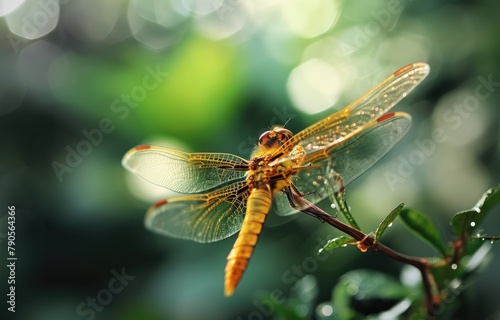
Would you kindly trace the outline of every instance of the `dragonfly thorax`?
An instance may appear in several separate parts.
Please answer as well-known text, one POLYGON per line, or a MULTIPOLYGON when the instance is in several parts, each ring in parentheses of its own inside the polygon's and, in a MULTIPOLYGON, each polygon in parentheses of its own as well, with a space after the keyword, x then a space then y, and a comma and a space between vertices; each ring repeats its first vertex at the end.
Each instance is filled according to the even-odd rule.
POLYGON ((293 167, 293 163, 290 161, 286 161, 272 166, 267 159, 260 159, 259 158, 254 158, 250 166, 251 170, 247 174, 246 181, 250 189, 258 188, 263 185, 269 185, 273 194, 284 186, 290 184, 290 179, 296 172, 293 167))

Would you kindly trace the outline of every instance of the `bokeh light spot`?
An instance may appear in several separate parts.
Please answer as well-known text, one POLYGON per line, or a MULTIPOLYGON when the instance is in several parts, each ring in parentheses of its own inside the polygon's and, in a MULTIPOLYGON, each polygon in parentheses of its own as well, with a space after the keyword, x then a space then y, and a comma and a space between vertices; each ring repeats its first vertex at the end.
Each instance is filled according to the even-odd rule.
POLYGON ((287 85, 288 92, 295 106, 303 112, 311 114, 317 113, 327 109, 334 105, 337 101, 342 90, 342 84, 336 70, 329 64, 319 59, 312 59, 295 68, 290 74, 287 85))
POLYGON ((318 314, 323 317, 328 317, 332 315, 333 313, 333 309, 332 305, 328 304, 323 304, 318 307, 318 314))
POLYGON ((140 42, 151 49, 156 50, 164 49, 176 43, 183 38, 186 32, 186 28, 169 28, 150 19, 157 19, 150 15, 148 15, 146 9, 141 9, 143 6, 136 7, 131 3, 127 12, 127 16, 130 29, 134 37, 140 42))
POLYGON ((10 13, 11 12, 21 5, 24 1, 25 0, 0 0, 0 16, 3 16, 10 13))
POLYGON ((48 1, 36 0, 38 1, 26 1, 13 12, 6 16, 6 22, 11 32, 26 39, 36 39, 46 35, 56 28, 59 17, 59 3, 55 1, 46 2, 48 1))
POLYGON ((315 0, 305 1, 295 0, 287 2, 283 9, 283 15, 286 22, 290 29, 296 34, 305 38, 311 38, 322 34, 331 28, 339 17, 340 11, 336 1, 327 1, 315 0))
POLYGON ((203 15, 208 14, 216 10, 223 4, 223 0, 215 0, 211 1, 199 0, 183 0, 182 3, 187 10, 191 12, 196 14, 203 15))
POLYGON ((119 3, 94 0, 89 0, 87 1, 80 1, 72 2, 67 8, 65 15, 65 20, 68 30, 76 37, 94 41, 101 41, 109 36, 117 23, 120 13, 119 3))
POLYGON ((213 39, 221 39, 226 38, 234 34, 245 26, 247 19, 246 11, 244 9, 241 5, 227 8, 227 4, 223 4, 224 7, 219 8, 214 12, 210 14, 198 17, 195 21, 195 25, 199 33, 213 39))

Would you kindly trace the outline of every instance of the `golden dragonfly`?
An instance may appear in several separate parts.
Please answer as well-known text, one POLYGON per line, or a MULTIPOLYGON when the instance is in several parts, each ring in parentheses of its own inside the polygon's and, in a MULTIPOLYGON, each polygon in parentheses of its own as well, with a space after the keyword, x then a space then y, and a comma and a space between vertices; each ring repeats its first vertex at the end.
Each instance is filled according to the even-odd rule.
POLYGON ((298 200, 311 194, 317 195, 308 203, 316 203, 342 188, 371 167, 393 147, 405 134, 411 125, 411 117, 405 112, 388 112, 426 77, 430 69, 426 63, 414 63, 401 68, 345 108, 304 129, 295 135, 284 127, 276 126, 262 134, 249 160, 227 153, 189 153, 164 147, 148 145, 137 146, 126 153, 122 162, 125 168, 152 183, 186 195, 161 200, 152 205, 146 215, 145 224, 148 229, 168 236, 192 240, 202 243, 219 241, 240 232, 227 258, 224 290, 225 296, 231 296, 240 281, 250 259, 271 205, 278 215, 286 216, 303 209, 298 200), (332 179, 337 174, 341 179, 332 179))

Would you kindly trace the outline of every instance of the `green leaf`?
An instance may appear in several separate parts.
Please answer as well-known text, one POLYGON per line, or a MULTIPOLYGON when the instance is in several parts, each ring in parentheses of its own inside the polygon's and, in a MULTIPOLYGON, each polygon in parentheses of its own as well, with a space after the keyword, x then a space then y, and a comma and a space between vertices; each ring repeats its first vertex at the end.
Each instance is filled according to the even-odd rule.
POLYGON ((281 319, 300 320, 306 320, 308 319, 304 316, 299 314, 299 312, 295 306, 293 306, 286 304, 276 304, 274 308, 275 308, 274 313, 275 314, 274 319, 281 319))
POLYGON ((496 187, 488 190, 482 197, 478 202, 472 209, 463 211, 455 214, 451 220, 451 226, 456 235, 460 235, 467 234, 471 234, 484 218, 495 205, 500 202, 500 188, 496 187))
POLYGON ((293 304, 297 309, 308 310, 307 319, 311 315, 314 309, 314 304, 318 296, 319 291, 318 286, 318 282, 315 276, 310 275, 306 275, 298 281, 296 283, 292 289, 292 292, 289 296, 289 301, 294 301, 295 303, 293 304))
POLYGON ((401 204, 391 211, 384 219, 379 225, 375 232, 375 238, 376 240, 380 239, 380 238, 384 232, 392 223, 395 220, 402 210, 404 206, 404 203, 401 203, 401 204))
POLYGON ((453 232, 457 235, 469 234, 472 233, 476 226, 476 221, 480 221, 479 214, 476 210, 467 210, 465 211, 459 212, 453 216, 450 222, 453 232))
POLYGON ((401 218, 405 224, 414 234, 439 252, 444 256, 447 254, 448 249, 441 236, 438 230, 435 226, 427 217, 420 213, 412 209, 403 209, 400 214, 401 218))
POLYGON ((324 254, 328 251, 330 251, 348 244, 352 244, 358 242, 354 238, 346 236, 339 236, 339 237, 329 240, 324 247, 319 250, 319 254, 324 254))
POLYGON ((350 210, 342 210, 345 208, 341 208, 341 211, 343 215, 349 224, 351 226, 356 229, 360 230, 360 228, 356 221, 350 212, 350 210))
MULTIPOLYGON (((298 280, 285 301, 278 301, 272 292, 266 297, 262 301, 266 300, 267 302, 261 305, 269 305, 269 302, 278 302, 273 305, 274 312, 272 316, 273 319, 305 320, 310 319, 314 311, 314 306, 319 292, 316 278, 311 275, 307 275, 298 280)), ((271 316, 271 311, 265 317, 271 316)), ((278 289, 277 292, 281 292, 278 289)))
MULTIPOLYGON (((345 274, 339 279, 339 283, 335 287, 333 293, 332 300, 334 307, 338 312, 341 319, 358 319, 361 314, 365 320, 367 315, 375 315, 391 309, 403 300, 413 298, 412 290, 405 287, 392 277, 383 273, 375 271, 362 269, 351 271, 345 274)), ((401 309, 391 314, 396 317, 405 311, 405 309, 401 309)))
POLYGON ((471 238, 477 239, 483 241, 487 242, 486 241, 490 242, 490 244, 493 244, 500 240, 500 236, 475 236, 471 238))

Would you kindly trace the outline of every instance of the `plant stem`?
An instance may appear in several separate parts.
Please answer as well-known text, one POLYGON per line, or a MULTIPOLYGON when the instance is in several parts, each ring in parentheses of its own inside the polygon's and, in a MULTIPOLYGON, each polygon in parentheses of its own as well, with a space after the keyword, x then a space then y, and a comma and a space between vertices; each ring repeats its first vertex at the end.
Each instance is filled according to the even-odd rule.
MULTIPOLYGON (((385 254, 393 259, 413 266, 419 270, 422 276, 424 286, 426 295, 426 305, 429 318, 431 319, 435 317, 433 310, 435 306, 439 304, 441 300, 434 277, 430 271, 430 265, 427 258, 409 256, 398 252, 384 245, 365 233, 346 224, 334 217, 324 211, 304 198, 301 198, 299 205, 301 211, 307 213, 316 217, 322 221, 327 223, 341 231, 349 235, 358 241, 358 248, 363 251, 370 247, 385 254)), ((299 200, 296 197, 295 201, 299 200)))

